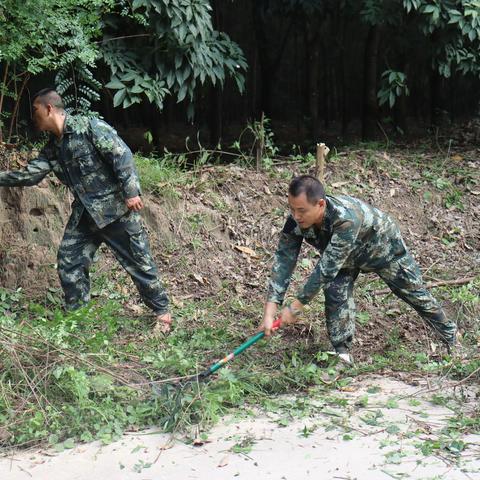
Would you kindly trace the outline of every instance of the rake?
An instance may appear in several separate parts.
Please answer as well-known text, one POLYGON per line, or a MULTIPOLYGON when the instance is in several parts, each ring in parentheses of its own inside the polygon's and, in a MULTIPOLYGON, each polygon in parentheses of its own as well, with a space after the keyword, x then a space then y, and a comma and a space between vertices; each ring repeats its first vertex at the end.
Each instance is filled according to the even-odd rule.
MULTIPOLYGON (((196 382, 207 378, 243 352, 266 335, 263 331, 256 334, 243 343, 230 353, 217 362, 213 364, 208 368, 202 372, 184 377, 180 377, 177 379, 171 379, 155 382, 151 382, 154 394, 158 395, 162 395, 166 392, 164 388, 159 389, 156 383, 160 384, 164 384, 168 383, 176 386, 180 385, 180 381, 181 379, 184 386, 187 383, 196 382)), ((272 325, 272 330, 278 329, 281 325, 281 317, 279 316, 272 325)))

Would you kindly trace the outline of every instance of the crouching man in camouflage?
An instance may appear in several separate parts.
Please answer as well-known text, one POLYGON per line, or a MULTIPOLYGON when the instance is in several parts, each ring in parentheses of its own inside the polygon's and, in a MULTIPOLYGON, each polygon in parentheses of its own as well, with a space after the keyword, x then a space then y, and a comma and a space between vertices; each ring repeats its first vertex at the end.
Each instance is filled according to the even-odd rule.
POLYGON ((132 278, 145 304, 155 312, 157 322, 156 329, 166 333, 170 328, 171 316, 168 310, 168 297, 159 279, 157 268, 151 256, 147 236, 138 211, 143 208, 140 187, 131 151, 112 127, 99 119, 66 115, 61 97, 52 89, 44 89, 36 94, 33 100, 33 119, 38 129, 52 133, 50 139, 37 158, 30 162, 24 170, 0 173, 0 186, 29 186, 37 184, 51 171, 70 189, 74 198, 71 214, 58 253, 58 271, 67 309, 74 310, 89 301, 89 269, 95 253, 103 241, 110 247, 118 260, 132 278))
POLYGON ((292 303, 281 311, 282 324, 295 323, 303 308, 323 288, 325 299, 326 324, 330 340, 341 360, 352 363, 349 351, 355 332, 355 308, 353 294, 353 285, 360 272, 374 272, 379 275, 396 295, 413 307, 430 326, 434 328, 447 347, 455 345, 456 325, 446 317, 440 305, 426 289, 418 266, 406 247, 397 225, 387 214, 357 199, 347 196, 330 197, 325 195, 323 186, 315 177, 301 176, 293 179, 289 187, 288 201, 291 211, 282 231, 273 266, 261 329, 269 336, 278 306, 282 304, 304 239, 323 254, 309 278, 292 303))

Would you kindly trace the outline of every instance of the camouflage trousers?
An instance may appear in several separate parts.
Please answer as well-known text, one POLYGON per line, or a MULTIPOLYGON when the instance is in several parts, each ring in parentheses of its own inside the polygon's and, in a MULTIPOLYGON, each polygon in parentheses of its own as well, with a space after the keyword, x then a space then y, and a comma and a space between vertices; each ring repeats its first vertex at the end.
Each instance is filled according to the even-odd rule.
MULTIPOLYGON (((419 267, 408 251, 403 256, 391 262, 384 268, 375 271, 385 282, 396 296, 403 300, 415 309, 430 327, 434 329, 445 343, 453 345, 455 341, 456 326, 454 322, 448 320, 441 306, 430 293, 424 285, 419 267)), ((328 333, 333 347, 345 346, 349 348, 355 334, 355 305, 353 295, 353 287, 360 270, 355 269, 351 270, 341 270, 337 276, 324 290, 325 300, 326 322, 328 333)))
POLYGON ((168 311, 168 298, 159 278, 157 268, 151 255, 147 236, 140 215, 134 212, 130 212, 103 228, 99 228, 85 210, 77 226, 72 228, 67 225, 57 256, 59 278, 64 292, 66 308, 70 310, 76 309, 90 300, 90 291, 89 268, 96 252, 100 245, 105 242, 113 252, 117 259, 131 277, 146 305, 156 313, 161 314, 168 311))

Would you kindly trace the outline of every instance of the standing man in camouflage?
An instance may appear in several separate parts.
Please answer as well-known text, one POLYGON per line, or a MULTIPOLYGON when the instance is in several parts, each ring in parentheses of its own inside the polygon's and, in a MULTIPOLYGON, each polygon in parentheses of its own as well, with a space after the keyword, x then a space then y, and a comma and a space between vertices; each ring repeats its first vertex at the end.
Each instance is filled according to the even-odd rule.
POLYGON ((74 198, 71 214, 58 253, 58 273, 65 296, 66 309, 73 310, 88 302, 90 297, 89 267, 98 248, 104 242, 111 248, 117 259, 130 275, 146 305, 156 313, 156 329, 165 332, 169 330, 172 319, 168 309, 168 297, 159 279, 157 268, 151 256, 147 236, 139 212, 144 207, 138 178, 131 151, 111 126, 100 119, 66 115, 61 97, 53 89, 44 89, 37 93, 33 100, 33 119, 38 129, 52 133, 50 139, 37 158, 30 162, 24 170, 0 173, 0 187, 29 186, 37 184, 51 171, 70 189, 74 198))
POLYGON ((307 175, 294 178, 290 184, 288 199, 291 212, 281 233, 272 271, 261 329, 269 336, 278 306, 282 304, 304 239, 323 254, 309 278, 292 303, 281 311, 282 324, 295 323, 304 308, 320 290, 324 290, 326 323, 330 340, 341 360, 352 363, 349 351, 355 333, 355 308, 353 294, 354 283, 360 272, 374 272, 379 275, 396 295, 413 307, 430 326, 434 328, 443 342, 450 348, 455 344, 456 325, 447 318, 440 305, 426 289, 418 266, 406 247, 397 225, 387 214, 357 199, 347 196, 330 197, 325 195, 323 186, 316 178, 307 175))

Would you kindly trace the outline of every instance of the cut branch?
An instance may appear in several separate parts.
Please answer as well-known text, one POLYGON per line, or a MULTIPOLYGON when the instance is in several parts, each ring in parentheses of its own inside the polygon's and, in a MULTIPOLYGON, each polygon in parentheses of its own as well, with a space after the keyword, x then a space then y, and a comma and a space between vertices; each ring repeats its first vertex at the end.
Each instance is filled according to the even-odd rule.
POLYGON ((317 144, 316 153, 315 176, 322 184, 324 182, 325 160, 325 158, 329 151, 329 148, 323 143, 317 144))

